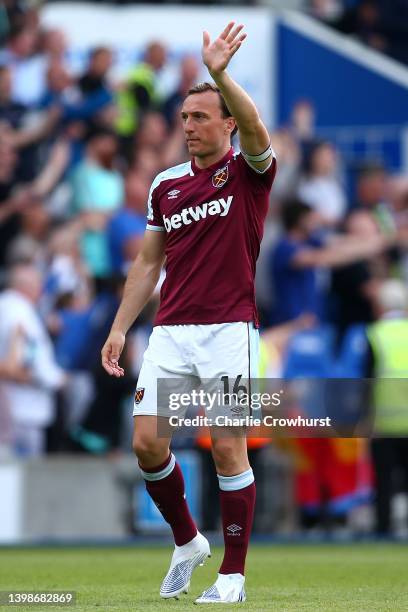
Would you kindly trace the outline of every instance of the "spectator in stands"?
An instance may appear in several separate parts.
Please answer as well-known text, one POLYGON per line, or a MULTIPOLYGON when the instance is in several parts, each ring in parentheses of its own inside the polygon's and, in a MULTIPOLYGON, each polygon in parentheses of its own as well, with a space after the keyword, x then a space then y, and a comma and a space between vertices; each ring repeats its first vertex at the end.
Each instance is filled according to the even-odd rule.
POLYGON ((159 97, 157 89, 157 75, 166 63, 167 57, 167 53, 165 47, 159 42, 152 42, 147 47, 144 54, 143 62, 135 67, 130 73, 124 86, 118 96, 119 114, 117 125, 118 133, 125 139, 129 139, 140 126, 141 117, 149 110, 156 107, 159 102, 159 97))
MULTIPOLYGON (((408 226, 408 178, 404 175, 390 177, 388 185, 388 199, 395 224, 399 228, 408 226)), ((408 283, 408 257, 406 251, 400 251, 400 272, 403 279, 408 283)))
POLYGON ((310 6, 309 10, 312 15, 318 19, 326 22, 330 23, 336 20, 342 13, 343 8, 341 0, 310 0, 310 6))
POLYGON ((40 44, 40 50, 49 58, 49 63, 58 62, 64 62, 67 50, 67 39, 65 33, 59 29, 52 28, 46 30, 41 33, 40 44))
POLYGON ((13 444, 14 440, 13 431, 13 423, 6 391, 4 388, 4 381, 11 382, 18 384, 27 384, 30 380, 30 375, 20 362, 20 349, 22 338, 22 330, 18 327, 10 337, 9 348, 8 353, 4 356, 0 362, 0 460, 4 457, 9 458, 13 453, 13 444))
MULTIPOLYGON (((331 288, 335 303, 335 320, 340 338, 350 325, 361 323, 370 323, 374 321, 377 292, 381 281, 371 260, 363 259, 343 266, 339 266, 333 270, 331 288)), ((378 237, 380 233, 373 217, 368 210, 358 210, 351 213, 345 221, 345 235, 353 237, 362 242, 378 237)))
POLYGON ((79 79, 78 84, 83 96, 86 97, 92 94, 99 92, 101 89, 110 90, 110 85, 108 79, 108 74, 112 64, 112 52, 110 48, 101 46, 91 50, 87 68, 83 75, 79 79))
POLYGON ((72 213, 80 214, 83 226, 83 233, 81 243, 83 257, 92 275, 98 279, 106 278, 110 273, 110 262, 108 246, 106 236, 106 227, 111 215, 123 203, 123 179, 116 166, 117 160, 118 144, 116 136, 108 130, 99 130, 89 136, 85 157, 74 170, 71 181, 73 193, 72 213))
POLYGON ((154 150, 150 148, 135 147, 133 153, 129 171, 134 171, 146 178, 151 183, 155 177, 162 169, 161 165, 154 150))
POLYGON ((162 114, 157 112, 150 111, 145 114, 136 139, 136 153, 139 159, 150 153, 156 161, 156 168, 158 172, 172 164, 175 165, 186 160, 186 155, 185 142, 180 120, 175 123, 171 131, 168 130, 166 122, 162 114), (166 147, 163 147, 163 141, 166 141, 166 147))
POLYGON ((392 210, 396 217, 397 223, 407 223, 408 211, 408 177, 404 174, 391 176, 388 182, 388 199, 392 210))
POLYGON ((282 209, 282 219, 284 234, 271 253, 270 262, 270 272, 275 299, 271 318, 274 325, 292 320, 303 314, 314 314, 319 321, 324 317, 324 290, 319 284, 319 271, 323 269, 343 265, 363 259, 382 252, 394 242, 394 238, 381 235, 368 238, 363 242, 358 238, 339 237, 326 244, 316 235, 321 226, 321 222, 317 213, 308 205, 301 201, 288 202, 282 209))
POLYGON ((400 486, 406 491, 408 480, 408 420, 407 401, 408 353, 406 349, 408 342, 408 294, 406 286, 398 280, 386 280, 379 290, 380 317, 377 322, 368 327, 367 333, 370 347, 370 356, 366 375, 378 379, 373 387, 372 402, 374 413, 374 437, 371 443, 372 455, 376 479, 376 532, 381 535, 389 535, 391 531, 391 499, 397 488, 397 477, 400 476, 400 486))
POLYGON ((406 64, 408 63, 408 4, 406 0, 394 0, 391 2, 388 0, 377 0, 381 23, 382 31, 385 38, 385 52, 391 55, 393 58, 406 64))
POLYGON ((140 248, 141 241, 146 227, 146 204, 148 197, 149 187, 149 183, 143 175, 132 172, 127 175, 125 183, 125 206, 118 211, 111 219, 107 230, 110 250, 112 269, 115 274, 121 274, 126 275, 130 264, 135 258, 140 248))
POLYGON ((87 307, 90 301, 91 285, 89 273, 82 259, 79 244, 81 229, 81 219, 62 224, 51 233, 47 242, 48 264, 44 290, 45 298, 48 298, 52 308, 59 304, 61 309, 68 300, 73 309, 81 309, 87 307), (67 297, 73 297, 69 300, 63 299, 67 297))
POLYGON ((160 171, 172 164, 175 165, 186 160, 186 153, 185 142, 180 121, 175 124, 173 128, 169 131, 165 120, 162 114, 157 112, 149 111, 144 115, 142 124, 135 140, 135 144, 133 152, 132 168, 148 176, 151 171, 153 175, 152 178, 160 171))
POLYGON ((325 141, 313 143, 308 151, 304 160, 303 173, 299 186, 298 194, 301 199, 319 213, 323 221, 329 225, 336 225, 344 216, 346 209, 346 198, 342 187, 336 175, 337 165, 337 156, 333 145, 325 141))
POLYGON ((20 229, 20 219, 19 215, 21 208, 25 203, 23 199, 15 196, 16 174, 18 161, 18 157, 14 146, 13 145, 12 133, 8 124, 1 124, 0 127, 0 268, 4 266, 6 252, 9 244, 18 233, 20 229))
POLYGON ((271 143, 276 155, 279 160, 279 173, 277 173, 274 183, 272 197, 276 198, 280 200, 285 200, 293 196, 299 179, 299 168, 301 164, 302 150, 297 135, 293 133, 291 129, 281 128, 271 133, 271 143))
POLYGON ((65 374, 56 364, 51 343, 45 328, 37 312, 37 304, 41 294, 42 280, 36 268, 28 264, 20 264, 10 269, 8 289, 0 294, 0 359, 9 353, 11 341, 17 330, 21 330, 21 338, 18 363, 28 371, 30 381, 25 384, 18 384, 11 382, 3 383, 3 388, 10 410, 13 426, 15 451, 21 456, 36 456, 45 451, 45 428, 52 423, 54 416, 54 392, 65 384, 65 374))
POLYGON ((291 112, 290 129, 293 136, 297 141, 303 147, 315 140, 315 110, 313 105, 308 99, 300 99, 295 104, 291 112))
POLYGON ((385 233, 389 233, 395 230, 395 225, 391 211, 386 201, 387 181, 387 175, 383 165, 376 163, 367 163, 360 167, 357 179, 357 189, 356 187, 357 197, 356 206, 368 210, 373 214, 380 229, 385 233))
POLYGON ((180 80, 176 89, 164 102, 162 111, 168 123, 169 127, 173 127, 175 122, 176 116, 187 93, 190 88, 197 83, 200 70, 200 65, 195 55, 187 55, 183 57, 180 66, 180 80))
POLYGON ((160 153, 163 148, 163 142, 166 138, 168 134, 167 126, 162 114, 156 111, 149 111, 143 116, 143 121, 138 132, 136 142, 138 148, 143 149, 151 149, 156 155, 160 155, 160 153))
POLYGON ((378 51, 383 52, 403 63, 408 63, 408 45, 407 41, 408 29, 408 5, 406 0, 350 0, 346 2, 341 2, 337 0, 310 0, 309 12, 315 17, 331 25, 343 33, 355 35, 364 43, 378 51))
POLYGON ((76 102, 79 98, 79 93, 72 78, 63 64, 60 60, 55 60, 47 67, 46 82, 46 86, 44 94, 39 102, 39 106, 42 108, 47 108, 56 104, 61 105, 76 102))
POLYGON ((20 103, 16 102, 12 97, 12 76, 10 68, 3 64, 0 68, 0 121, 5 121, 14 129, 20 128, 25 114, 27 111, 26 107, 20 103))
POLYGON ((45 88, 45 80, 47 64, 45 57, 35 53, 38 40, 38 31, 30 26, 22 25, 13 29, 9 35, 6 47, 0 51, 0 65, 8 65, 12 73, 12 98, 17 102, 30 106, 36 105, 43 93, 45 88))
POLYGON ((7 251, 7 263, 10 264, 27 261, 37 265, 43 269, 45 268, 47 259, 47 239, 50 226, 50 217, 42 202, 27 195, 29 202, 20 213, 20 232, 10 244, 7 251))

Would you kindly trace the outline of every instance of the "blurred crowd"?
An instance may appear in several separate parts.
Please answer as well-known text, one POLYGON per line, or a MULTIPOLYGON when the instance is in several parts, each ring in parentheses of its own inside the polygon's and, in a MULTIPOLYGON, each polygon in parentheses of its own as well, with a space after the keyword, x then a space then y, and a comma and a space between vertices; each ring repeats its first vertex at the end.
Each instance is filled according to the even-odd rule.
MULTIPOLYGON (((170 52, 160 41, 152 41, 126 78, 117 83, 110 78, 115 59, 114 50, 103 46, 91 49, 83 73, 72 74, 65 59, 69 42, 63 31, 43 28, 38 8, 23 9, 20 2, 7 2, 10 28, 0 54, 0 452, 6 456, 31 457, 54 452, 76 452, 113 455, 130 448, 131 400, 159 296, 157 291, 132 329, 122 361, 126 374, 122 380, 112 379, 101 368, 99 354, 118 306, 126 274, 139 249, 145 226, 145 211, 150 184, 159 171, 188 159, 179 114, 180 105, 188 89, 200 79, 201 65, 194 55, 184 55, 179 64, 177 85, 164 95, 159 79, 170 52)), ((391 310, 405 322, 408 305, 404 291, 408 278, 407 240, 408 178, 390 175, 380 159, 363 159, 353 191, 345 187, 346 167, 333 143, 317 138, 313 103, 300 99, 293 109, 290 122, 270 134, 279 165, 259 263, 257 282, 263 339, 264 376, 285 376, 291 341, 299 334, 331 328, 334 352, 340 351, 348 330, 355 325, 370 326, 391 310)), ((303 445, 302 451, 315 466, 322 465, 320 453, 303 445)), ((335 376, 334 371, 325 370, 325 376, 335 376)), ((267 439, 253 449, 270 444, 267 439)))
POLYGON ((309 11, 312 15, 337 29, 343 33, 353 35, 360 40, 374 49, 384 53, 403 63, 408 63, 408 0, 308 0, 309 11))

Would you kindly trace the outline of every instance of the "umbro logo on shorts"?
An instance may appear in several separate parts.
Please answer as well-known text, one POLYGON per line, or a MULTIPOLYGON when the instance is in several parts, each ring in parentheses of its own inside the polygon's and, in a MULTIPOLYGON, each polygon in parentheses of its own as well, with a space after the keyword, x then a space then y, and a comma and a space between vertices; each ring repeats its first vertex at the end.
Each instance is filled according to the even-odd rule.
POLYGON ((201 204, 194 207, 191 206, 187 208, 182 209, 180 213, 174 214, 168 218, 163 214, 163 221, 165 228, 168 233, 174 229, 178 229, 184 225, 190 225, 193 221, 196 222, 206 218, 209 214, 211 216, 218 215, 222 217, 226 216, 228 213, 234 197, 230 195, 226 199, 222 198, 201 204))
POLYGON ((242 529, 242 527, 236 524, 231 524, 226 528, 229 533, 227 534, 229 535, 236 536, 241 534, 239 533, 242 529))
POLYGON ((135 404, 139 404, 142 400, 144 396, 145 388, 137 388, 135 394, 134 400, 135 404))

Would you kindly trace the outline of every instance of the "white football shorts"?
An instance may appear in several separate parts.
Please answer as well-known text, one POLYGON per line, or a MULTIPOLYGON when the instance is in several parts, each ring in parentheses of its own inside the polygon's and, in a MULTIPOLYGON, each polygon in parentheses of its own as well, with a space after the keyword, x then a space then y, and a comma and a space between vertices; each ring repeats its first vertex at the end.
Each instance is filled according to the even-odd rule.
MULTIPOLYGON (((200 381, 220 381, 222 377, 228 377, 231 390, 234 382, 240 375, 245 382, 258 377, 259 343, 259 333, 252 322, 230 322, 228 323, 196 325, 167 325, 154 327, 150 337, 148 347, 145 351, 135 394, 133 416, 142 415, 153 415, 169 417, 173 414, 167 402, 161 402, 158 398, 157 389, 161 379, 172 379, 170 384, 175 383, 178 391, 185 393, 195 388, 200 381)), ((176 413, 180 417, 188 410, 186 406, 176 413)))

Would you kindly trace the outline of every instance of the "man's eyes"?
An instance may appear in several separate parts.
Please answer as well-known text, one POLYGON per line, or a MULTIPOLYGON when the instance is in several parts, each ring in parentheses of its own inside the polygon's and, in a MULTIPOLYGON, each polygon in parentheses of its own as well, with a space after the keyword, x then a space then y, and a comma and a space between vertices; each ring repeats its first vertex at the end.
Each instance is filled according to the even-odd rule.
MULTIPOLYGON (((193 117, 191 118, 198 119, 204 119, 207 117, 203 114, 195 114, 191 116, 193 117)), ((187 120, 188 116, 186 115, 182 115, 182 120, 185 121, 187 120)))

